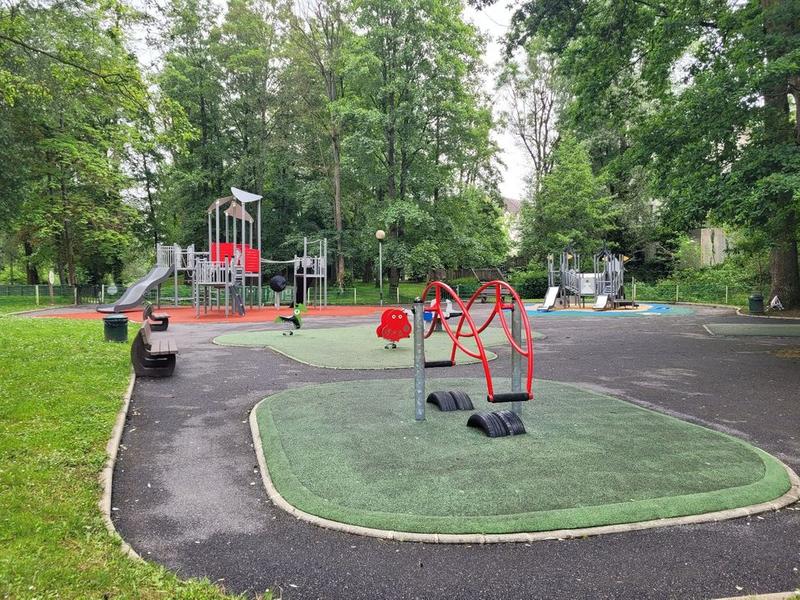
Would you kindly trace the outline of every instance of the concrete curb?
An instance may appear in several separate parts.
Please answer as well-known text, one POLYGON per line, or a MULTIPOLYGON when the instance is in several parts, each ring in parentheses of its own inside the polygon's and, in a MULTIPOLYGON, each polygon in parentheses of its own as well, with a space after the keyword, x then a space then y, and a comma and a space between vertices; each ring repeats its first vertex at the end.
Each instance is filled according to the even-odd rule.
POLYGON ((123 398, 123 404, 118 413, 106 450, 108 458, 99 476, 99 480, 103 490, 98 504, 105 525, 110 534, 121 543, 120 549, 128 557, 138 561, 143 561, 142 557, 125 541, 116 529, 111 518, 111 500, 114 469, 133 390, 136 379, 135 373, 131 372, 130 382, 123 398))
POLYGON ((755 594, 743 596, 720 598, 716 600, 786 600, 800 594, 800 587, 797 590, 788 592, 783 592, 763 594, 755 594))
MULTIPOLYGON (((24 315, 37 313, 47 309, 46 307, 45 309, 39 308, 34 309, 30 309, 21 311, 17 311, 0 315, 0 318, 15 316, 19 316, 24 315)), ((59 307, 54 307, 57 308, 59 307)))
POLYGON ((780 509, 800 500, 800 479, 791 468, 781 462, 790 480, 790 489, 779 498, 755 505, 701 514, 622 524, 562 530, 500 534, 446 534, 405 532, 372 528, 338 522, 307 513, 293 506, 282 497, 272 482, 265 459, 256 414, 259 407, 267 398, 258 402, 250 412, 249 419, 254 448, 264 486, 272 503, 300 520, 325 528, 346 533, 396 541, 461 544, 518 543, 528 543, 545 540, 570 539, 680 525, 686 525, 727 520, 780 509))
POLYGON ((745 335, 727 334, 718 334, 713 332, 708 326, 710 324, 703 324, 702 326, 710 336, 719 338, 722 337, 734 338, 739 337, 768 337, 772 338, 781 337, 785 338, 788 337, 797 337, 795 336, 779 335, 775 335, 767 333, 756 335, 751 335, 743 336, 745 335))
POLYGON ((767 315, 763 315, 751 314, 746 312, 742 312, 742 308, 737 308, 735 313, 739 316, 775 320, 791 320, 796 321, 800 320, 800 317, 771 316, 767 315))

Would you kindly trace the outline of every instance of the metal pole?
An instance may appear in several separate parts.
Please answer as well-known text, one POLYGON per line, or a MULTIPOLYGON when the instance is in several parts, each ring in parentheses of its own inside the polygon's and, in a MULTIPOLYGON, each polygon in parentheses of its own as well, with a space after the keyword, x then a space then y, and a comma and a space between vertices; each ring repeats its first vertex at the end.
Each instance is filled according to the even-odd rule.
MULTIPOLYGON (((220 233, 220 207, 218 202, 216 205, 216 236, 217 252, 216 261, 220 261, 219 253, 220 233)), ((227 240, 227 214, 226 216, 226 242, 227 240)), ((214 258, 210 256, 209 259, 214 261, 214 258)), ((209 242, 209 253, 211 249, 209 242)))
MULTIPOLYGON (((522 356, 512 347, 511 352, 512 374, 512 392, 517 393, 522 391, 521 378, 521 362, 522 356)), ((521 346, 521 312, 516 305, 512 309, 512 318, 511 329, 512 337, 515 343, 521 346)), ((512 410, 516 415, 521 415, 522 411, 522 402, 512 402, 512 410)))
POLYGON ((262 291, 262 265, 261 267, 262 249, 261 224, 262 216, 261 210, 262 206, 262 202, 259 198, 257 209, 258 223, 257 227, 258 245, 259 260, 258 283, 259 308, 263 306, 262 291))
MULTIPOLYGON (((174 249, 173 263, 174 285, 174 304, 176 307, 179 305, 178 282, 178 271, 181 265, 181 250, 179 245, 175 244, 174 249)), ((210 215, 209 217, 209 228, 210 226, 210 215)))
POLYGON ((725 287, 725 304, 728 304, 729 302, 729 287, 727 284, 725 287))
MULTIPOLYGON (((38 307, 39 303, 39 287, 37 284, 35 287, 36 304, 38 307)), ((103 303, 103 293, 101 290, 101 303, 103 303)), ((104 286, 102 286, 102 289, 104 289, 104 286)))
POLYGON ((424 321, 423 316, 424 310, 421 298, 417 297, 414 301, 413 306, 414 353, 414 375, 415 397, 415 421, 421 421, 425 420, 425 374, 424 341, 424 321))
POLYGON ((354 287, 353 289, 354 293, 354 305, 357 304, 357 288, 354 287))
POLYGON ((327 308, 328 302, 328 241, 326 237, 324 240, 324 276, 324 303, 327 308))
POLYGON ((304 249, 302 266, 303 270, 303 301, 306 305, 308 301, 307 294, 308 289, 307 282, 307 237, 304 237, 304 249))
POLYGON ((676 284, 675 301, 677 304, 679 300, 679 286, 680 285, 676 284))
POLYGON ((75 286, 73 291, 74 299, 74 303, 77 307, 78 303, 78 290, 77 286, 75 286))
POLYGON ((396 298, 397 302, 396 302, 399 306, 400 302, 400 292, 399 283, 398 286, 396 289, 396 298))
POLYGON ((383 297, 382 274, 382 241, 379 241, 379 285, 380 293, 379 291, 380 302, 380 306, 383 306, 383 297))

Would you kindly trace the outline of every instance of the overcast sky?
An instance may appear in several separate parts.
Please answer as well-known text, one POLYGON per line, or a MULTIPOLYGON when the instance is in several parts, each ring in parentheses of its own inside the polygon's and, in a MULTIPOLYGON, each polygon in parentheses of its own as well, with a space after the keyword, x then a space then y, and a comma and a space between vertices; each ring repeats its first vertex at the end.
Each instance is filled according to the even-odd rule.
MULTIPOLYGON (((514 9, 508 5, 506 0, 499 0, 493 5, 479 11, 468 5, 465 9, 465 19, 477 26, 489 39, 484 60, 490 68, 484 82, 485 90, 494 101, 492 105, 496 118, 506 105, 506 97, 495 93, 496 66, 502 61, 502 48, 501 39, 507 32, 514 9)), ((493 136, 500 149, 501 158, 505 166, 502 171, 501 193, 506 197, 521 199, 525 196, 525 177, 531 168, 528 155, 514 137, 507 131, 496 130, 493 136)))

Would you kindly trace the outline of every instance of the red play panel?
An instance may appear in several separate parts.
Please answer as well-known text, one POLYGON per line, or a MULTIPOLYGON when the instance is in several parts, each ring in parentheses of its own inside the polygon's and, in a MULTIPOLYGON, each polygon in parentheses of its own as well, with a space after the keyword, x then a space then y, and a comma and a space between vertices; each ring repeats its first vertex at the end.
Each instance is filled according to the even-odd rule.
MULTIPOLYGON (((233 260, 235 251, 233 243, 212 243, 210 250, 210 259, 213 261, 233 260)), ((258 273, 260 266, 260 255, 258 249, 250 247, 248 244, 244 244, 245 264, 245 269, 247 273, 258 273)), ((235 248, 241 253, 242 244, 237 243, 235 248)))

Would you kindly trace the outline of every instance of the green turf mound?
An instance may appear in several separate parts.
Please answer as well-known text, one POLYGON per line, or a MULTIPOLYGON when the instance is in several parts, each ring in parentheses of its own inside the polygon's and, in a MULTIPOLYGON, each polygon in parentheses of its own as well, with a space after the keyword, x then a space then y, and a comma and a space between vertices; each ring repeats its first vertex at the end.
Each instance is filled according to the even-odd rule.
POLYGON ((800 324, 788 324, 784 323, 766 324, 742 323, 712 323, 705 326, 708 331, 713 335, 724 336, 758 336, 781 337, 800 337, 800 324))
MULTIPOLYGON (((386 341, 377 337, 375 331, 377 325, 368 325, 319 329, 302 329, 291 336, 284 336, 280 330, 269 330, 229 333, 215 338, 214 342, 221 345, 269 347, 295 360, 317 367, 345 369, 376 369, 409 368, 413 366, 413 340, 409 338, 400 341, 396 349, 384 349, 386 341)), ((452 343, 445 332, 436 332, 424 341, 427 360, 449 359, 452 343)), ((501 327, 491 327, 482 334, 481 338, 485 346, 508 345, 507 339, 501 327)), ((460 352, 455 359, 462 364, 479 362, 460 352)), ((467 339, 466 346, 474 350, 476 345, 467 339)), ((497 358, 494 353, 486 352, 490 360, 497 358)), ((533 333, 535 339, 543 338, 543 334, 533 333)))
MULTIPOLYGON (((538 381, 535 387, 536 400, 525 404, 523 419, 529 434, 491 440, 465 425, 470 412, 439 412, 429 404, 426 422, 415 423, 411 380, 383 380, 324 383, 274 394, 259 405, 256 414, 269 473, 280 495, 300 510, 332 520, 381 529, 429 533, 511 533, 587 527, 697 514, 750 505, 778 498, 791 487, 783 466, 768 454, 737 439, 608 397, 560 383, 538 381)), ((428 380, 428 391, 459 388, 469 392, 477 410, 487 409, 482 379, 428 380)), ((509 381, 498 380, 497 390, 509 389, 509 381)))

